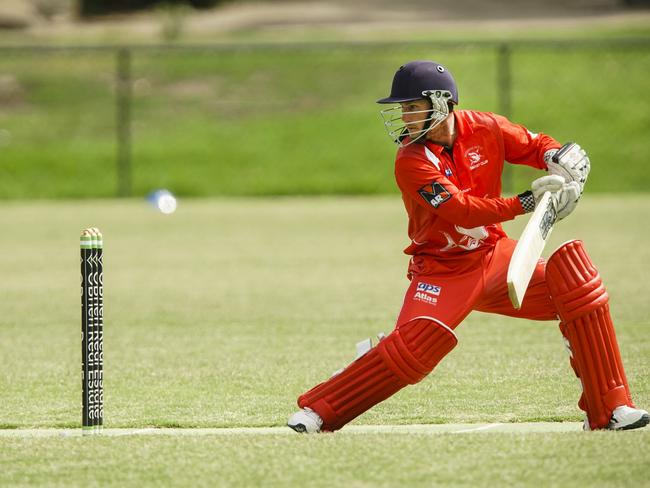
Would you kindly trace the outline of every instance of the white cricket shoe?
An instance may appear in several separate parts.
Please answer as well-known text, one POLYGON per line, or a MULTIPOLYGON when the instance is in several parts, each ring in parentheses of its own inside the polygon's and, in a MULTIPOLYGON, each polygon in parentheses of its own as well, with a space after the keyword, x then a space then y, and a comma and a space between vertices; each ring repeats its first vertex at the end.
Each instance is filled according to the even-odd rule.
POLYGON ((627 406, 619 406, 614 410, 609 424, 607 429, 612 430, 629 430, 643 427, 650 423, 650 415, 647 411, 627 406))
POLYGON ((320 432, 323 421, 317 413, 308 408, 303 408, 303 409, 293 414, 289 419, 287 424, 290 428, 299 433, 316 433, 320 432))

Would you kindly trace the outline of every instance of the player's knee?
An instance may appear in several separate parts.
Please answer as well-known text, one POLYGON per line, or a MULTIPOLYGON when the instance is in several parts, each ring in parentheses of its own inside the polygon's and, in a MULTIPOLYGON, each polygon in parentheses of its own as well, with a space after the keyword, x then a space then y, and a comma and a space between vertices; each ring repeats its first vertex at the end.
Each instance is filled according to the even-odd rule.
POLYGON ((608 296, 599 274, 589 257, 581 241, 575 240, 566 243, 559 247, 549 258, 546 267, 546 279, 551 296, 563 321, 568 322, 585 315, 607 304, 608 296))
POLYGON ((451 329, 433 320, 432 319, 416 319, 401 326, 378 344, 377 351, 390 370, 391 370, 405 382, 411 384, 417 383, 433 370, 436 365, 457 345, 457 338, 451 329))

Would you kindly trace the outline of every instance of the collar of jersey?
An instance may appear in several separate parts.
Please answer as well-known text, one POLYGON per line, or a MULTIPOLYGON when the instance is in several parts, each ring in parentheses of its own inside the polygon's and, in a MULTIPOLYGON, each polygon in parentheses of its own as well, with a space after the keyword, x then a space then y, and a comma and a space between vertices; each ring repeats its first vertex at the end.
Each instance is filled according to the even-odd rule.
MULTIPOLYGON (((455 125, 457 133, 457 139, 471 135, 474 131, 472 126, 466 119, 466 115, 463 110, 453 112, 455 119, 455 125)), ((425 143, 428 149, 432 151, 435 155, 439 157, 444 150, 444 146, 439 145, 429 141, 426 141, 425 143)))
POLYGON ((466 112, 463 110, 453 112, 455 118, 457 134, 457 137, 464 137, 473 134, 474 130, 472 124, 469 123, 466 112))

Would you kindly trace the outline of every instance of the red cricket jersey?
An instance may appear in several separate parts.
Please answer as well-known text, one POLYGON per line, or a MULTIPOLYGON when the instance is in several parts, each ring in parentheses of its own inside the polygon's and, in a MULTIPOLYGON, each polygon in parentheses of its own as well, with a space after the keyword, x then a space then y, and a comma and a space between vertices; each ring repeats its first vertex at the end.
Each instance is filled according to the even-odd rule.
POLYGON ((424 144, 413 143, 398 150, 395 165, 395 175, 409 219, 408 234, 412 242, 404 251, 408 255, 456 256, 495 244, 498 239, 507 236, 499 223, 524 213, 518 197, 501 198, 501 177, 505 160, 514 164, 522 164, 546 170, 547 166, 543 158, 545 151, 562 146, 548 135, 532 133, 522 126, 512 123, 502 116, 491 113, 461 110, 454 112, 457 136, 451 152, 429 141, 424 144))

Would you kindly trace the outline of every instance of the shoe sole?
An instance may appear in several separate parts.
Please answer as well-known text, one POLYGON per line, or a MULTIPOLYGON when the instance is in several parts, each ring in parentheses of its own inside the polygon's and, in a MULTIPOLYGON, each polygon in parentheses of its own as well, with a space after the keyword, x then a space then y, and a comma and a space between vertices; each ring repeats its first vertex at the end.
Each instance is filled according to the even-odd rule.
POLYGON ((611 430, 630 430, 644 427, 650 423, 650 415, 648 414, 644 414, 635 422, 626 426, 616 429, 617 428, 612 428, 610 427, 611 430))
POLYGON ((293 424, 287 424, 287 426, 296 432, 301 433, 306 433, 307 431, 306 427, 304 424, 298 423, 298 424, 291 425, 293 424))

